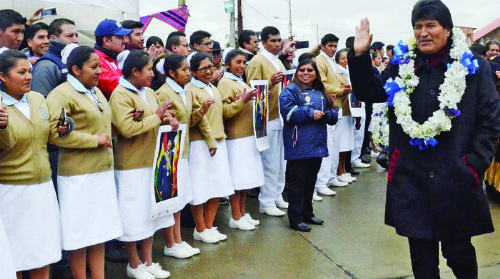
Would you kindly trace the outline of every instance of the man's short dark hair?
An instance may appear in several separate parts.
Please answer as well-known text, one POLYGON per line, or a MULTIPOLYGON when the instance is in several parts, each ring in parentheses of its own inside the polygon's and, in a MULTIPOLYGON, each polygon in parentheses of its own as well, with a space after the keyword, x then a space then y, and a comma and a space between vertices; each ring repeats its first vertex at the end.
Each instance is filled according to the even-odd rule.
POLYGON ((251 39, 251 36, 257 36, 257 35, 254 31, 250 30, 243 30, 240 34, 238 38, 238 43, 240 47, 240 48, 244 48, 244 44, 242 43, 250 43, 251 39))
POLYGON ((421 19, 437 20, 443 28, 450 28, 450 31, 453 27, 453 23, 452 19, 451 14, 448 8, 442 1, 438 0, 420 0, 414 5, 411 18, 412 26, 415 26, 416 22, 421 19))
POLYGON ((25 33, 26 40, 27 39, 33 40, 34 37, 37 32, 41 30, 47 30, 48 33, 49 26, 46 24, 42 22, 38 22, 28 27, 26 31, 25 30, 26 35, 25 33))
POLYGON ((263 28, 261 32, 261 38, 263 42, 267 42, 270 36, 273 35, 280 35, 280 33, 278 29, 276 27, 272 26, 267 26, 263 28))
POLYGON ((142 29, 144 25, 143 23, 139 21, 130 20, 126 20, 122 22, 121 23, 122 27, 127 29, 131 29, 140 28, 142 29))
POLYGON ((338 44, 339 39, 336 35, 329 33, 325 35, 324 35, 321 40, 321 45, 325 46, 326 45, 330 42, 337 42, 338 44))
POLYGON ((394 45, 387 45, 386 47, 386 51, 389 52, 389 51, 393 51, 394 47, 394 45))
POLYGON ((52 21, 49 26, 49 31, 48 29, 49 36, 53 35, 57 37, 62 33, 61 26, 65 24, 67 24, 75 26, 75 22, 69 19, 63 18, 59 18, 52 21))
POLYGON ((175 45, 179 45, 181 36, 182 37, 186 37, 186 34, 183 32, 177 31, 173 31, 175 32, 170 33, 167 39, 165 47, 168 50, 172 51, 172 46, 175 45))
POLYGON ((201 30, 197 30, 199 31, 195 31, 190 37, 190 43, 193 47, 195 45, 193 44, 201 45, 203 39, 208 37, 209 39, 212 35, 209 32, 201 30))
POLYGON ((493 43, 494 46, 495 45, 499 46, 500 48, 500 41, 496 40, 491 40, 487 42, 485 46, 486 47, 486 51, 488 51, 493 43))
POLYGON ((19 24, 24 26, 26 22, 26 18, 25 18, 20 14, 16 11, 11 9, 2 9, 4 10, 0 10, 0 29, 1 29, 3 33, 7 28, 12 26, 15 24, 19 24))
POLYGON ((146 49, 150 47, 152 45, 160 44, 163 48, 164 46, 164 44, 160 37, 154 36, 152 36, 148 38, 146 42, 146 49))
POLYGON ((378 41, 373 43, 372 44, 370 48, 372 48, 374 50, 379 50, 379 51, 383 49, 381 48, 383 48, 385 44, 381 42, 378 41))
POLYGON ((488 49, 483 45, 480 43, 475 43, 471 45, 470 48, 471 51, 483 56, 485 56, 488 49))
POLYGON ((187 37, 185 33, 180 31, 175 31, 171 32, 167 37, 167 40, 171 38, 173 36, 182 36, 187 37))

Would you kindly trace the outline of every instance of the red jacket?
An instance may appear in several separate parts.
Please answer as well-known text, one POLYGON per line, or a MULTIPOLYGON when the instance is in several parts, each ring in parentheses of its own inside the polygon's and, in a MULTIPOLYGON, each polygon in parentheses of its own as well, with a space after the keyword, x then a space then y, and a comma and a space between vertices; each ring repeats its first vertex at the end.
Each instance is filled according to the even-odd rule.
POLYGON ((99 78, 98 87, 109 101, 110 96, 114 89, 118 86, 120 77, 122 76, 122 71, 119 69, 117 61, 107 55, 101 51, 95 49, 96 54, 99 56, 101 72, 102 72, 99 78))

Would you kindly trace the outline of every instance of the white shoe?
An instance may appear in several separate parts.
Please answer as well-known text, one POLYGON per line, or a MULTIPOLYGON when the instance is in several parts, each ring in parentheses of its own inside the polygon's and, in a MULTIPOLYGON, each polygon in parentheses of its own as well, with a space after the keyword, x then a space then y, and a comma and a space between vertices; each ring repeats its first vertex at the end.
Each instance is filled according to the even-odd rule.
POLYGON ((211 233, 215 235, 220 241, 223 241, 227 239, 227 235, 223 234, 218 231, 217 227, 211 227, 213 228, 209 229, 211 233))
POLYGON ((372 150, 370 154, 371 157, 373 158, 377 158, 380 153, 381 152, 376 152, 372 150))
POLYGON ((317 194, 317 190, 315 190, 313 194, 313 201, 321 201, 324 199, 317 194))
POLYGON ((345 175, 349 178, 351 182, 355 182, 357 179, 357 178, 352 176, 351 174, 347 172, 348 173, 343 174, 345 175))
POLYGON ((337 176, 337 178, 340 182, 351 183, 351 180, 345 173, 339 176, 337 176))
POLYGON ((194 255, 200 254, 200 249, 198 248, 193 247, 188 244, 188 243, 184 241, 180 244, 176 244, 179 245, 183 248, 182 249, 189 251, 194 255))
POLYGON ((336 192, 330 189, 326 186, 323 186, 323 187, 317 190, 317 191, 319 194, 327 196, 331 196, 336 195, 336 192))
POLYGON ((273 207, 268 207, 266 208, 260 207, 259 211, 262 213, 272 216, 282 216, 286 214, 286 213, 282 211, 276 207, 275 206, 273 207))
POLYGON ((337 178, 339 177, 335 177, 332 181, 333 182, 329 182, 328 185, 336 187, 344 187, 348 186, 348 182, 342 182, 337 178))
POLYGON ((151 263, 153 264, 149 266, 145 265, 145 269, 151 274, 155 277, 159 279, 163 279, 171 277, 170 276, 170 272, 162 269, 161 265, 158 263, 151 263))
POLYGON ((195 253, 189 249, 186 248, 182 245, 184 242, 180 244, 174 243, 172 247, 168 248, 167 246, 164 246, 164 250, 163 252, 165 256, 173 257, 181 259, 188 258, 194 255, 195 253))
POLYGON ((193 237, 196 241, 197 240, 207 243, 215 243, 219 242, 219 238, 210 232, 210 230, 206 229, 204 231, 200 232, 199 233, 196 229, 196 227, 193 232, 193 237))
POLYGON ((249 223, 255 226, 260 225, 260 221, 252 218, 250 214, 248 213, 246 213, 243 217, 247 222, 248 223, 249 223))
POLYGON ((231 217, 229 221, 229 227, 232 228, 236 228, 242 230, 247 230, 245 231, 253 230, 255 229, 255 225, 251 224, 250 223, 246 221, 244 217, 242 217, 238 220, 236 220, 231 217))
POLYGON ((368 168, 372 165, 369 164, 366 164, 364 163, 359 159, 356 160, 352 162, 352 166, 356 168, 368 168))
POLYGON ((275 201, 276 205, 278 208, 287 209, 289 204, 287 204, 289 203, 283 200, 284 199, 280 199, 275 201))
POLYGON ((132 268, 131 269, 130 264, 128 264, 126 270, 127 276, 131 278, 142 279, 156 279, 155 276, 147 271, 144 264, 140 264, 137 268, 132 268))

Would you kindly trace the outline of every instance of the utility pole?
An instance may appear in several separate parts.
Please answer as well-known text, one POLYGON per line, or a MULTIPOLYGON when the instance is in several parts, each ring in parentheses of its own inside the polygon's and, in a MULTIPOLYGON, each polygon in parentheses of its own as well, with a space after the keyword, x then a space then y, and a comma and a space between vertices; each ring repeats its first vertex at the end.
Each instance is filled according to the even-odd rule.
POLYGON ((224 5, 225 11, 226 13, 230 13, 230 30, 229 41, 231 49, 236 47, 236 41, 235 43, 236 38, 235 29, 236 25, 235 12, 234 0, 225 0, 224 5))
POLYGON ((317 45, 319 45, 319 24, 316 24, 317 29, 316 27, 317 35, 317 45))
POLYGON ((292 29, 292 20, 291 5, 291 0, 288 1, 289 7, 289 32, 290 38, 293 34, 292 29))
POLYGON ((237 0, 238 16, 238 34, 242 34, 241 33, 243 30, 243 23, 242 6, 242 0, 237 0))
POLYGON ((180 8, 186 5, 186 0, 178 0, 178 7, 180 8))

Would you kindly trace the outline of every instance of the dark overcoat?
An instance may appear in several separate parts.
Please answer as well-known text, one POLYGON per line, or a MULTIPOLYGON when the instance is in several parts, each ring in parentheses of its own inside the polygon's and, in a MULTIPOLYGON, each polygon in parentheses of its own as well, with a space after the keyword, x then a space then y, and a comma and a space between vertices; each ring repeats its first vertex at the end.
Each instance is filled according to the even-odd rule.
MULTIPOLYGON (((491 164, 500 133, 500 101, 490 76, 490 68, 484 59, 475 56, 479 61, 479 68, 474 75, 466 76, 466 90, 458 107, 462 114, 452 120, 452 129, 448 132, 444 132, 434 138, 439 142, 436 146, 421 150, 416 146, 410 145, 410 138, 397 123, 393 106, 389 110, 390 139, 389 148, 390 162, 386 201, 385 224, 395 227, 397 234, 412 238, 439 240, 449 240, 462 239, 494 231, 488 204, 482 184, 484 173, 491 164)), ((421 82, 410 96, 413 119, 422 125, 439 107, 438 96, 440 92, 439 87, 443 82, 448 63, 453 61, 448 55, 431 68, 423 54, 417 53, 415 72, 421 82)), ((387 95, 380 80, 375 78, 368 52, 356 57, 351 50, 348 59, 352 86, 357 98, 366 102, 383 102, 387 100, 387 95)), ((384 72, 383 83, 390 77, 396 78, 399 67, 392 65, 384 72)))

